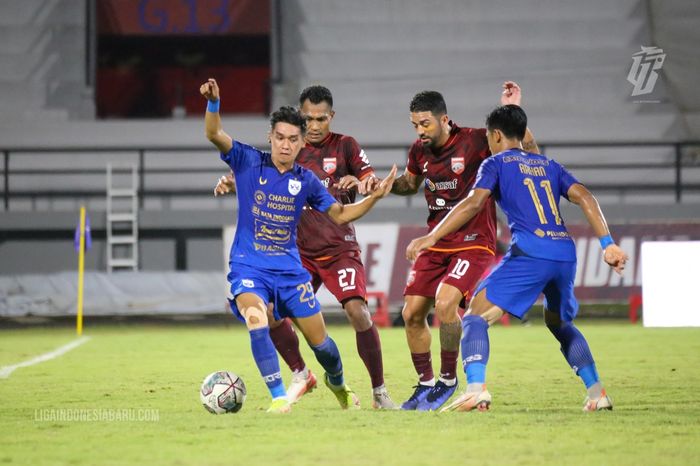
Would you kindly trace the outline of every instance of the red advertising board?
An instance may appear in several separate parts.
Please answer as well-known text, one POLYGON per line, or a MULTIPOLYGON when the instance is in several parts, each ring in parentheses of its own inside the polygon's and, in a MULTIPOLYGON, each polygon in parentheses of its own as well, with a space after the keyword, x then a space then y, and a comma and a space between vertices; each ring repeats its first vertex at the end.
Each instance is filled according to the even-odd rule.
MULTIPOLYGON (((626 303, 630 295, 641 294, 641 285, 640 248, 643 241, 700 241, 700 223, 685 223, 655 223, 613 224, 610 228, 617 243, 631 256, 623 276, 616 275, 603 261, 599 242, 588 225, 574 224, 568 226, 569 230, 576 241, 577 257, 576 295, 581 302, 605 301, 626 303)), ((410 266, 409 262, 405 259, 405 249, 412 239, 427 232, 426 226, 402 226, 399 230, 396 253, 394 258, 389 295, 390 301, 394 303, 401 301, 403 290, 410 266)))

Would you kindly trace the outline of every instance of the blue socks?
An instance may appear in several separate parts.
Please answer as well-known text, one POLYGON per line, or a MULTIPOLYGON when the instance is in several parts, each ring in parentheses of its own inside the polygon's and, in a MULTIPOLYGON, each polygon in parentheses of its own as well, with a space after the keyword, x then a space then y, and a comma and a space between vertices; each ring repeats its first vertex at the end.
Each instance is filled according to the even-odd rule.
POLYGON ((328 375, 329 382, 334 386, 338 386, 339 387, 344 385, 343 370, 341 358, 337 347, 334 341, 328 335, 322 343, 317 346, 310 345, 315 354, 316 358, 328 375))
POLYGON ((571 322, 562 322, 561 326, 552 325, 547 327, 555 337, 561 343, 561 351, 569 364, 575 372, 582 380, 587 388, 600 381, 591 352, 585 338, 577 328, 571 322))
POLYGON ((281 376, 280 368, 277 354, 269 333, 269 327, 250 330, 251 349, 257 366, 271 394, 272 398, 276 398, 286 396, 286 391, 281 376))
POLYGON ((485 384, 485 374, 490 352, 490 347, 488 335, 488 324, 486 320, 479 316, 471 315, 466 315, 462 321, 463 335, 461 341, 462 362, 467 378, 467 384, 485 384))

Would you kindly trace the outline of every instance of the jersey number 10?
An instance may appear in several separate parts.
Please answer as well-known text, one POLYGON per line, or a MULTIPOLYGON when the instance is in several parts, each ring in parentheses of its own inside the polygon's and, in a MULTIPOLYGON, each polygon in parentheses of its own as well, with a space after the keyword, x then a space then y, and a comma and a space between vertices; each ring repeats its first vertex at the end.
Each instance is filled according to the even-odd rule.
MULTIPOLYGON (((535 186, 535 182, 530 178, 525 178, 522 183, 527 186, 536 210, 541 224, 547 224, 548 222, 544 212, 544 208, 541 202, 535 186)), ((561 225, 562 223, 561 219, 549 180, 542 180, 539 185, 545 190, 549 205, 557 225, 561 225)))

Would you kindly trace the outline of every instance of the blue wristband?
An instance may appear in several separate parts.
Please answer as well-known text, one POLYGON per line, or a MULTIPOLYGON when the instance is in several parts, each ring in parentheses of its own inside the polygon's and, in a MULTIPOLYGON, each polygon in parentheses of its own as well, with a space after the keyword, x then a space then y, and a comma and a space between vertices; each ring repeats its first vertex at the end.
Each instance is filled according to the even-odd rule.
POLYGON ((614 244, 614 240, 612 239, 611 235, 607 235, 599 238, 600 244, 602 249, 605 250, 609 245, 614 244))
POLYGON ((215 113, 219 112, 220 102, 220 100, 214 101, 210 101, 209 99, 207 106, 207 111, 213 113, 215 113))

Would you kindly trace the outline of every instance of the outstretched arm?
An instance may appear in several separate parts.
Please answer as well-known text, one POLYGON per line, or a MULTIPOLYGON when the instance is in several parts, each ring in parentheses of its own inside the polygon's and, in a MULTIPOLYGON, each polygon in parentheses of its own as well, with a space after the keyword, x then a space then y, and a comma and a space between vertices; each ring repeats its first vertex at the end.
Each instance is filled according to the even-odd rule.
POLYGON ((617 273, 621 275, 625 267, 626 262, 628 258, 627 254, 617 245, 612 240, 608 226, 597 200, 589 190, 581 184, 575 183, 568 190, 567 195, 570 201, 580 207, 597 237, 601 240, 601 244, 604 252, 603 257, 605 262, 613 268, 617 273))
POLYGON ((406 252, 406 258, 411 261, 415 260, 421 251, 433 246, 438 241, 445 236, 457 230, 463 225, 472 219, 483 207, 492 192, 487 189, 477 188, 471 190, 466 198, 459 202, 429 234, 415 239, 408 246, 406 252))
POLYGON ((350 204, 343 205, 337 202, 330 207, 327 212, 330 217, 338 224, 342 224, 351 222, 365 215, 374 205, 380 199, 389 194, 395 179, 397 168, 395 164, 388 176, 380 182, 376 190, 360 201, 350 204))
MULTIPOLYGON (((522 92, 520 86, 513 81, 506 81, 503 85, 503 91, 501 97, 501 105, 506 105, 511 104, 521 106, 522 98, 522 92)), ((533 153, 540 153, 539 148, 530 129, 527 127, 525 136, 522 142, 523 149, 528 152, 533 153)))
POLYGON ((218 85, 214 78, 209 78, 206 83, 200 85, 200 94, 208 100, 207 110, 205 114, 205 132, 207 139, 213 143, 222 153, 226 153, 230 151, 233 145, 232 138, 226 133, 222 129, 220 116, 218 111, 220 96, 218 85))

